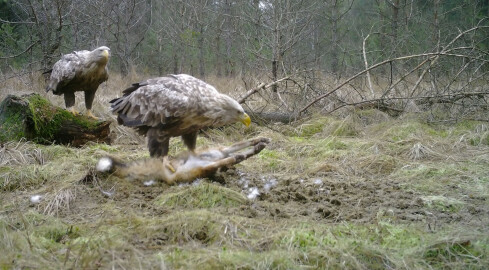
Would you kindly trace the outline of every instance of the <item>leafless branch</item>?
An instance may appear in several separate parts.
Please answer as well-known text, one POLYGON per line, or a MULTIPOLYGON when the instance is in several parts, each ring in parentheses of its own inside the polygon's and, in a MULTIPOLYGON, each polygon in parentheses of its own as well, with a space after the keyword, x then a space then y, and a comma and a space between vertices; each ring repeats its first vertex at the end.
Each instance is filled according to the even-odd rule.
POLYGON ((28 51, 34 46, 40 42, 38 41, 37 41, 33 43, 29 46, 23 51, 15 55, 8 56, 4 57, 0 57, 0 59, 9 59, 17 57, 27 52, 28 51))
POLYGON ((290 76, 288 76, 275 81, 268 84, 262 83, 246 92, 244 96, 238 99, 238 103, 242 104, 243 103, 244 103, 247 98, 257 92, 262 89, 266 89, 270 87, 288 79, 289 79, 290 76))

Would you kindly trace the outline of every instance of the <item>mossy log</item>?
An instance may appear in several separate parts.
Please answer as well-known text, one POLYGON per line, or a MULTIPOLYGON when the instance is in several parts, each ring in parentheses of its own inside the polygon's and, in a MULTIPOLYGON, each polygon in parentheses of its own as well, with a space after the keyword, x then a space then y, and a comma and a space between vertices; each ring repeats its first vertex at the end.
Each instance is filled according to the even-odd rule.
POLYGON ((61 144, 69 144, 76 147, 80 146, 90 141, 110 143, 109 134, 110 134, 109 121, 98 121, 82 115, 75 115, 59 107, 54 106, 50 102, 39 95, 34 93, 20 96, 8 95, 0 104, 0 142, 19 140, 23 138, 33 141, 37 143, 48 144, 54 143, 61 144))

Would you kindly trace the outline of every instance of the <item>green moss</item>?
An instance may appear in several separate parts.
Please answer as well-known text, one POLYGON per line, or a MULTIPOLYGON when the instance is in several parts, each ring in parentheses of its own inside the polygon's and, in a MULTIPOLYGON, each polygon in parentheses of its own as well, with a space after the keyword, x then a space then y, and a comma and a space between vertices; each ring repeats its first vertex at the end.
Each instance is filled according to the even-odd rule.
POLYGON ((22 107, 15 103, 9 99, 13 96, 9 96, 0 103, 0 141, 3 142, 10 140, 19 140, 24 137, 26 137, 26 133, 24 135, 25 125, 24 121, 26 112, 24 111, 22 107))
POLYGON ((10 95, 0 104, 0 141, 17 140, 24 138, 40 143, 51 143, 55 137, 61 126, 67 123, 71 123, 87 130, 96 128, 99 123, 85 116, 75 116, 71 113, 61 108, 53 106, 49 101, 37 94, 31 94, 18 97, 10 95))
POLYGON ((97 122, 90 119, 84 116, 74 116, 72 113, 58 107, 55 107, 47 100, 38 95, 31 95, 28 99, 32 117, 35 132, 35 136, 41 142, 48 141, 48 142, 52 140, 57 132, 63 124, 72 122, 83 128, 90 129, 97 127, 97 122))

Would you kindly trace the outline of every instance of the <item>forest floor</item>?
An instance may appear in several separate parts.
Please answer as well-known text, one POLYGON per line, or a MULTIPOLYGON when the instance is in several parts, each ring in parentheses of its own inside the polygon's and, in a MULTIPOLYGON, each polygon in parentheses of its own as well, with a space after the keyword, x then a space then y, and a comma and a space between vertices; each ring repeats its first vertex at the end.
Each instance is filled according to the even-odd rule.
MULTIPOLYGON (((80 148, 56 145, 40 145, 27 142, 7 142, 0 149, 0 268, 7 269, 323 269, 487 269, 489 265, 489 127, 486 123, 469 121, 450 125, 425 123, 426 115, 407 115, 394 119, 376 110, 350 112, 346 117, 313 117, 291 125, 275 124, 247 128, 237 125, 203 132, 198 140, 198 147, 225 145, 256 137, 268 137, 273 141, 259 154, 212 178, 199 179, 191 184, 171 186, 158 182, 152 185, 96 173, 94 169, 98 159, 109 154, 128 161, 148 157, 144 141, 129 130, 113 125, 114 137, 111 145, 93 143, 80 148)), ((179 138, 171 140, 171 156, 185 149, 179 138)))

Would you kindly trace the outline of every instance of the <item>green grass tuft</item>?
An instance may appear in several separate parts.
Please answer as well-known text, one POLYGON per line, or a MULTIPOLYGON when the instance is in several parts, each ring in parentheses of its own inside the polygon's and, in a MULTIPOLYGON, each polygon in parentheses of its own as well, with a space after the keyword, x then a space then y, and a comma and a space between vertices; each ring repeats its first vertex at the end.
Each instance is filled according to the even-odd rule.
POLYGON ((193 185, 173 188, 168 192, 158 197, 155 202, 157 205, 170 207, 187 208, 201 208, 226 207, 234 207, 245 204, 247 200, 243 195, 231 189, 214 184, 202 182, 197 185, 193 185))

